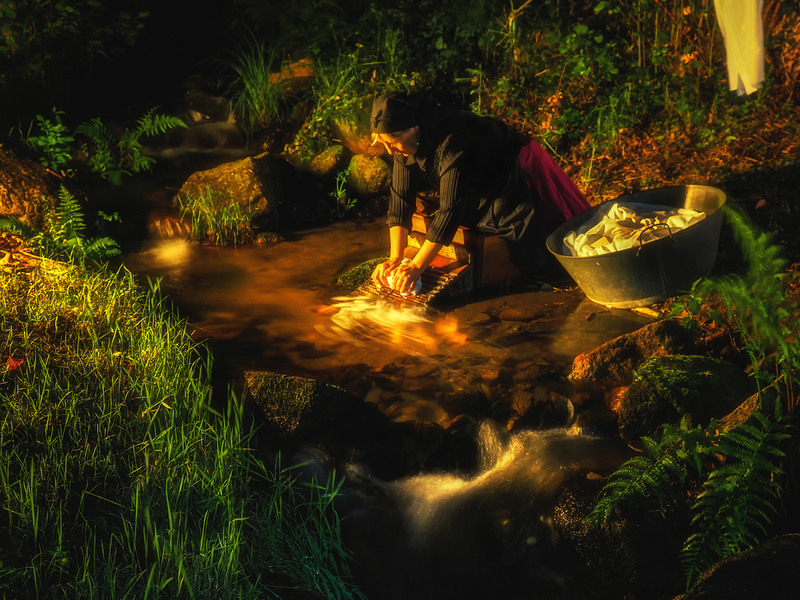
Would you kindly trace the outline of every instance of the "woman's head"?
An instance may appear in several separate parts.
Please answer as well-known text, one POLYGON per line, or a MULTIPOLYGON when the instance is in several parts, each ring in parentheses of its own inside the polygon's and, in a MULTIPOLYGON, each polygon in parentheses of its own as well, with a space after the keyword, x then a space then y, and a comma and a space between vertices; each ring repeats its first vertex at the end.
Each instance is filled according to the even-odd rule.
POLYGON ((392 134, 406 130, 418 125, 418 112, 415 104, 408 94, 400 92, 393 92, 376 97, 373 103, 371 122, 372 133, 392 134))
POLYGON ((379 96, 374 100, 371 119, 372 140, 374 144, 379 142, 383 144, 389 153, 399 152, 404 155, 414 154, 417 148, 419 127, 417 110, 406 93, 394 92, 379 96))

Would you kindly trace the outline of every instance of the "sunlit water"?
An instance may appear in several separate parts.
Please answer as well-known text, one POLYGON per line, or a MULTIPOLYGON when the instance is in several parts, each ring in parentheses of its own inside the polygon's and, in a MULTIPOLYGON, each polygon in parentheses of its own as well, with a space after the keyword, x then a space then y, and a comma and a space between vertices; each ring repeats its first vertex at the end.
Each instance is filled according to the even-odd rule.
POLYGON ((150 240, 123 260, 132 272, 161 280, 161 286, 200 335, 211 339, 216 360, 237 369, 258 369, 312 377, 337 385, 377 405, 394 420, 427 419, 446 425, 454 415, 442 407, 444 398, 474 392, 485 394, 491 403, 512 393, 525 383, 539 400, 547 396, 549 384, 541 380, 543 374, 563 373, 578 354, 620 334, 638 328, 645 320, 628 311, 609 310, 585 300, 579 291, 528 291, 509 294, 474 294, 440 306, 438 310, 388 303, 382 299, 349 297, 334 285, 337 277, 350 268, 387 252, 386 221, 380 220, 350 221, 303 233, 276 245, 229 248, 208 247, 179 239, 150 240))
POLYGON ((341 497, 347 543, 356 552, 358 576, 372 598, 584 598, 569 591, 574 560, 562 557, 563 550, 552 524, 552 509, 558 489, 567 478, 584 469, 609 469, 621 462, 619 451, 569 429, 581 396, 564 378, 574 356, 647 322, 631 312, 606 309, 587 301, 578 290, 494 292, 461 297, 433 309, 387 304, 385 300, 348 296, 334 285, 338 274, 387 252, 386 224, 381 220, 342 223, 304 233, 277 245, 217 249, 177 239, 148 241, 139 251, 127 255, 123 263, 137 275, 161 279, 161 287, 200 336, 210 339, 216 362, 225 364, 231 373, 253 369, 307 376, 338 385, 372 403, 395 420, 426 419, 448 427, 460 410, 452 399, 477 394, 493 405, 523 391, 545 401, 555 390, 568 408, 558 429, 509 434, 487 423, 480 428, 480 472, 471 474, 428 474, 393 482, 375 481, 356 464, 341 497))

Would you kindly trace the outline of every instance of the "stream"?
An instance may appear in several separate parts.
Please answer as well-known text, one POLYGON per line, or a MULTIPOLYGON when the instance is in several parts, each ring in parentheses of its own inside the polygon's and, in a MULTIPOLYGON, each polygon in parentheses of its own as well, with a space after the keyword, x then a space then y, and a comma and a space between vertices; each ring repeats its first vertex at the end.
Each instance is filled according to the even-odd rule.
POLYGON ((563 376, 575 356, 650 321, 630 311, 604 308, 586 299, 578 289, 480 290, 442 301, 436 308, 391 304, 379 299, 350 297, 334 285, 339 274, 387 251, 387 235, 383 218, 361 221, 342 221, 324 228, 300 233, 279 244, 234 248, 209 247, 180 239, 152 239, 124 257, 124 265, 137 275, 161 279, 161 287, 200 336, 211 340, 215 359, 231 371, 264 370, 314 378, 337 386, 376 405, 394 421, 425 419, 446 426, 454 416, 453 399, 483 394, 490 403, 525 389, 539 402, 556 392, 575 402, 580 393, 563 376))
POLYGON ((355 553, 354 574, 370 600, 416 598, 587 598, 586 576, 573 552, 561 545, 551 521, 554 502, 561 484, 579 469, 615 469, 625 458, 614 436, 592 430, 590 421, 574 424, 593 407, 592 392, 574 385, 566 377, 573 357, 650 321, 630 311, 609 309, 590 302, 578 289, 485 289, 444 300, 434 308, 388 304, 384 300, 346 295, 334 285, 337 277, 350 268, 386 252, 387 239, 384 219, 339 222, 324 228, 298 233, 279 244, 231 248, 209 247, 179 239, 150 239, 124 257, 126 267, 140 276, 160 279, 162 288, 198 336, 210 340, 215 359, 230 375, 246 370, 264 370, 308 377, 334 384, 371 403, 395 421, 428 420, 449 428, 463 412, 481 423, 476 439, 482 459, 479 474, 431 473, 389 482, 378 480, 351 464, 339 504, 346 544, 355 553), (536 422, 517 422, 512 433, 507 432, 508 407, 519 402, 549 406, 551 410, 539 411, 536 422))

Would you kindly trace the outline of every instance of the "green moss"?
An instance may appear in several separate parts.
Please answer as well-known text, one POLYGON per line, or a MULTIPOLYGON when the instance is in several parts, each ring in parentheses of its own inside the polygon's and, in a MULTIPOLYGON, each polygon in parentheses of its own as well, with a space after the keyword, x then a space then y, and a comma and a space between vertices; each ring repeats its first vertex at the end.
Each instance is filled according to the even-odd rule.
POLYGON ((349 270, 340 276, 337 280, 337 285, 350 290, 354 290, 367 281, 376 267, 381 263, 386 261, 388 257, 380 257, 365 262, 349 270))
POLYGON ((651 358, 640 367, 637 379, 623 395, 618 415, 621 435, 630 443, 636 443, 641 436, 653 436, 657 428, 663 423, 678 424, 683 416, 689 417, 690 424, 706 426, 712 418, 721 419, 755 391, 753 383, 744 372, 724 361, 704 356, 662 356, 651 358))
POLYGON ((270 423, 285 434, 301 436, 328 425, 343 411, 359 400, 355 399, 340 388, 311 379, 268 372, 249 371, 244 374, 249 393, 270 423))

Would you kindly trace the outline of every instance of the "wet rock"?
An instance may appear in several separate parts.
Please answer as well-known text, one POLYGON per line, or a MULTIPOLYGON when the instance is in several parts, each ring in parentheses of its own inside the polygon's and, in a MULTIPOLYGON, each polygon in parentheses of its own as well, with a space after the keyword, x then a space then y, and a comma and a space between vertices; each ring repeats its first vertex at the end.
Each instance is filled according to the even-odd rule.
POLYGON ((347 179, 347 184, 355 193, 364 198, 388 192, 391 179, 391 167, 386 161, 379 157, 364 155, 354 155, 350 162, 350 170, 347 179))
POLYGON ((335 178, 338 173, 346 169, 352 157, 352 153, 345 147, 341 145, 334 145, 327 148, 313 159, 308 167, 311 174, 320 177, 335 178))
POLYGON ((471 464, 474 458, 471 452, 465 452, 463 441, 454 436, 447 436, 444 429, 436 423, 424 421, 394 423, 373 404, 365 402, 337 387, 312 379, 258 371, 249 371, 244 374, 247 392, 265 419, 262 434, 268 443, 280 442, 284 446, 318 448, 332 462, 334 467, 356 462, 361 464, 379 479, 391 480, 425 471, 458 468, 464 464, 471 464))
POLYGON ((554 392, 549 392, 545 398, 537 398, 537 389, 533 393, 529 392, 514 393, 513 410, 519 416, 509 422, 508 429, 522 429, 543 430, 562 427, 568 427, 573 422, 575 412, 574 407, 569 399, 554 392))
POLYGON ((181 187, 180 195, 198 197, 211 194, 215 202, 228 203, 235 202, 255 210, 254 220, 263 229, 274 230, 279 226, 279 212, 278 207, 281 200, 281 191, 276 162, 265 153, 257 156, 224 164, 214 168, 193 173, 181 187))
POLYGON ((59 182, 40 165, 9 150, 0 148, 0 216, 7 216, 16 218, 39 231, 44 228, 47 214, 57 205, 59 182))
POLYGON ((718 359, 700 356, 655 356, 640 367, 639 376, 622 394, 619 401, 618 414, 620 434, 626 442, 638 448, 641 436, 652 436, 663 423, 678 423, 685 416, 691 425, 707 425, 712 418, 722 418, 742 403, 754 391, 752 380, 744 373, 732 365, 718 359))
POLYGON ((480 420, 489 416, 491 409, 491 404, 485 394, 482 390, 464 390, 446 394, 442 394, 438 400, 443 409, 451 416, 467 415, 474 419, 480 420))
POLYGON ((591 572, 616 592, 609 597, 662 598, 679 593, 684 586, 683 570, 678 558, 679 552, 688 533, 688 517, 686 512, 673 512, 668 519, 652 514, 637 514, 636 518, 618 520, 611 526, 597 529, 589 527, 586 521, 606 480, 593 471, 571 478, 562 489, 554 510, 554 523, 559 535, 572 545, 591 572))
POLYGON ((501 321, 515 321, 526 322, 531 321, 540 317, 544 314, 542 310, 529 309, 509 308, 500 312, 498 316, 501 321))
POLYGON ((317 72, 317 68, 315 62, 310 58, 303 58, 296 61, 288 61, 282 64, 279 72, 270 75, 270 82, 274 84, 280 85, 281 91, 288 96, 295 96, 304 90, 309 88, 313 85, 317 72))
POLYGON ((230 99, 221 96, 215 95, 197 87, 193 87, 185 92, 184 97, 187 110, 194 114, 191 120, 196 121, 201 121, 207 119, 218 121, 226 121, 230 114, 230 99))
POLYGON ((684 354, 691 354, 694 350, 694 336, 677 321, 671 319, 652 323, 634 332, 620 336, 576 357, 573 362, 570 378, 577 381, 613 382, 617 381, 630 382, 636 369, 650 357, 684 354))
POLYGON ((800 534, 792 533, 778 536, 750 550, 723 560, 703 574, 687 593, 676 598, 676 600, 750 600, 756 598, 768 598, 772 600, 795 600, 800 589, 800 571, 797 567, 800 563, 800 534))

